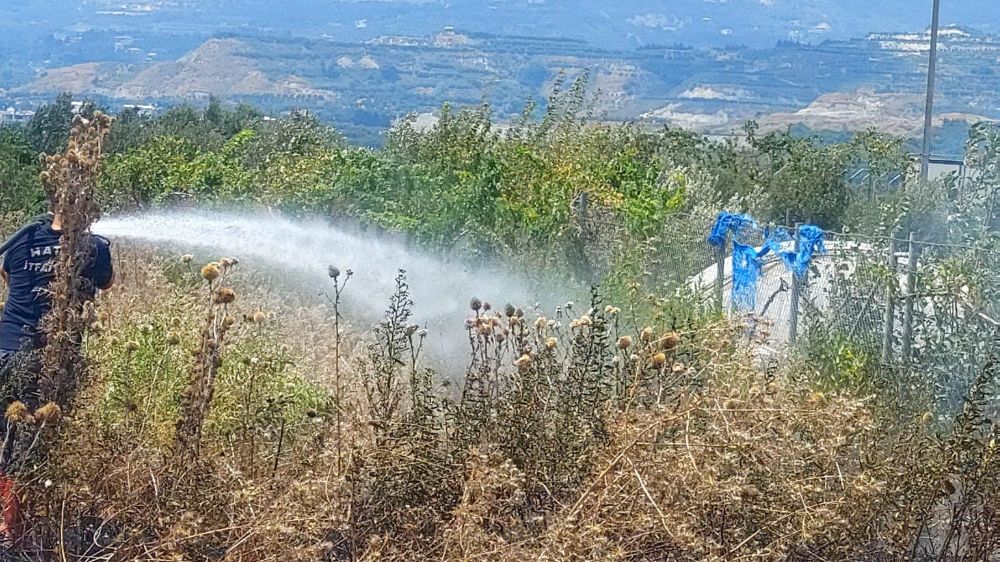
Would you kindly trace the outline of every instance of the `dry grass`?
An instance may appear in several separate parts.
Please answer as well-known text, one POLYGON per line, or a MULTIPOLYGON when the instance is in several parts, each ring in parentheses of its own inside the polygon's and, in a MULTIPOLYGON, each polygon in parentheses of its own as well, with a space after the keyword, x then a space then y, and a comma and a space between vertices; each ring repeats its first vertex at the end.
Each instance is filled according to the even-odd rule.
POLYGON ((727 325, 635 326, 618 309, 595 302, 592 310, 565 309, 549 318, 476 304, 468 325, 471 365, 458 386, 445 389, 420 359, 425 335, 411 323, 405 279, 378 330, 363 341, 348 336, 339 356, 332 305, 281 296, 236 267, 224 282, 239 295, 234 303, 215 302, 220 280, 204 282, 197 266, 127 248, 118 251, 122 284, 99 302, 100 329, 85 342, 93 371, 44 466, 30 473, 35 559, 116 560, 739 560, 988 560, 998 554, 994 527, 1000 489, 993 426, 983 421, 991 373, 985 375, 953 432, 938 434, 921 420, 895 420, 860 396, 817 392, 796 373, 760 373, 727 325), (201 428, 197 455, 175 448, 175 424, 189 418, 182 396, 205 356, 204 327, 219 322, 222 308, 233 323, 215 348, 221 360, 201 428))

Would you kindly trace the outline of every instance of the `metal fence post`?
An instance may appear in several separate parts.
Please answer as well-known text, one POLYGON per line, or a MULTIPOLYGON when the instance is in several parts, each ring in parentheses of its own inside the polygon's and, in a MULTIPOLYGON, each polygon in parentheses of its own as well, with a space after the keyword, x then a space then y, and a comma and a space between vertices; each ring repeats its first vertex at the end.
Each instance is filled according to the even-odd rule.
MULTIPOLYGON (((793 270, 792 278, 790 304, 789 333, 789 342, 792 346, 797 342, 798 332, 798 325, 801 285, 799 278, 793 270)), ((796 223, 794 233, 794 248, 796 256, 801 252, 800 232, 801 223, 796 223)))
POLYGON ((883 321, 882 362, 883 365, 889 365, 892 360, 892 341, 894 333, 894 319, 895 315, 894 302, 895 294, 894 285, 898 288, 898 279, 896 275, 896 259, 894 251, 894 241, 890 238, 888 242, 888 246, 887 265, 889 273, 889 278, 886 288, 886 304, 883 321))
POLYGON ((915 235, 911 231, 908 242, 908 257, 905 300, 904 298, 904 314, 902 340, 902 357, 904 365, 909 366, 912 358, 913 328, 913 322, 918 262, 918 247, 915 241, 915 235))
POLYGON ((576 242, 577 259, 575 260, 577 273, 578 277, 584 279, 589 283, 594 284, 599 282, 595 274, 595 269, 588 256, 587 251, 587 243, 592 242, 593 234, 589 217, 589 196, 586 191, 582 191, 577 198, 575 211, 577 224, 580 234, 576 242))
POLYGON ((715 296, 719 314, 725 313, 724 294, 725 261, 726 253, 726 245, 724 242, 723 246, 715 250, 716 258, 716 265, 717 269, 715 281, 715 296))

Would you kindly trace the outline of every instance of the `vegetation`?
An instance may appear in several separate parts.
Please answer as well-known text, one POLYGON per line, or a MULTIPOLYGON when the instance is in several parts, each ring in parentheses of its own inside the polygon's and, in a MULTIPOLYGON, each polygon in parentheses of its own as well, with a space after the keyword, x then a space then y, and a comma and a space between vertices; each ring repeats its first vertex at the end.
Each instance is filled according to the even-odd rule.
MULTIPOLYGON (((744 142, 715 142, 678 130, 647 131, 590 124, 581 82, 507 128, 495 127, 488 108, 442 112, 441 123, 426 132, 407 121, 391 129, 383 150, 355 148, 307 114, 272 120, 247 107, 177 108, 158 118, 121 115, 112 123, 101 163, 58 178, 65 193, 95 194, 107 210, 243 204, 357 221, 404 232, 431 250, 524 267, 545 266, 546 274, 605 281, 586 304, 569 303, 549 312, 518 302, 498 308, 472 297, 462 339, 468 342, 468 361, 437 374, 425 356, 432 336, 415 323, 407 276, 400 272, 384 318, 369 335, 355 331, 339 304, 355 290, 350 272, 330 267, 326 302, 287 293, 230 256, 205 264, 122 242, 116 246, 119 283, 91 309, 69 299, 55 311, 75 321, 49 328, 68 337, 85 323, 86 375, 76 391, 52 396, 66 416, 57 421, 50 411, 7 409, 9 422, 38 427, 47 455, 19 466, 33 515, 25 548, 34 559, 183 560, 741 560, 989 560, 1000 554, 1000 484, 995 417, 997 359, 992 346, 966 347, 959 338, 969 331, 939 329, 918 334, 929 351, 905 372, 880 365, 856 331, 812 325, 799 358, 773 369, 753 359, 744 326, 724 321, 686 282, 712 262, 703 237, 720 209, 751 212, 764 222, 813 221, 829 228, 861 229, 875 241, 909 228, 942 248, 940 257, 930 248, 919 286, 941 305, 927 323, 991 330, 942 295, 962 294, 976 314, 991 318, 1000 286, 991 266, 997 131, 983 126, 969 141, 969 160, 985 171, 959 193, 954 182, 915 183, 899 141, 871 132, 834 145, 746 127, 744 142), (951 406, 935 402, 943 364, 970 376, 951 406)), ((40 121, 0 136, 16 199, 3 198, 4 214, 35 212, 44 180, 29 140, 40 121)), ((857 291, 883 289, 894 277, 875 263, 858 276, 857 291)), ((85 224, 95 215, 89 199, 82 198, 85 224)), ((80 137, 50 145, 76 151, 80 137)))

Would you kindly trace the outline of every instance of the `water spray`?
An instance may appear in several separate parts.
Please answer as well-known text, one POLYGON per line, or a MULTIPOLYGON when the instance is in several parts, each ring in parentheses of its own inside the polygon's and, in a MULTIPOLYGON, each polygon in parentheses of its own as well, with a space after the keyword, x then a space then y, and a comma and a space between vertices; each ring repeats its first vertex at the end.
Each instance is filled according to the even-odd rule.
POLYGON ((278 215, 205 211, 172 211, 104 219, 94 225, 93 231, 103 236, 144 242, 177 250, 205 250, 235 256, 248 263, 280 268, 285 277, 298 279, 318 288, 316 292, 333 291, 327 268, 332 264, 343 270, 350 268, 354 274, 344 298, 355 320, 378 321, 395 289, 394 279, 400 269, 406 270, 414 303, 414 320, 429 329, 428 351, 451 359, 465 353, 462 338, 451 337, 460 331, 469 312, 467 307, 470 297, 477 296, 525 305, 541 300, 552 306, 559 301, 548 291, 540 291, 517 275, 496 269, 485 269, 432 257, 382 237, 354 233, 319 219, 293 219, 278 215))

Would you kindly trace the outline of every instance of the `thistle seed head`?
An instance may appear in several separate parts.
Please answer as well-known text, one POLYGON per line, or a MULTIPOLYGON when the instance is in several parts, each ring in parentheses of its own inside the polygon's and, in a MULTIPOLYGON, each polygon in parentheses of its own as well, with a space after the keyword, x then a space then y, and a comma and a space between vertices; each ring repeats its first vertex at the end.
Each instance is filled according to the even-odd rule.
POLYGON ((671 353, 675 351, 677 347, 680 342, 680 336, 675 332, 670 332, 664 336, 661 340, 661 349, 667 353, 671 353))
POLYGON ((651 342, 654 336, 654 332, 652 328, 646 327, 641 331, 640 336, 640 342, 647 343, 651 342))
POLYGON ((61 409, 59 405, 54 402, 48 402, 35 411, 34 416, 37 421, 41 423, 53 423, 58 420, 61 414, 61 409))
POLYGON ((231 288, 227 287, 223 287, 218 290, 215 295, 214 300, 215 304, 220 304, 227 305, 235 302, 236 298, 236 293, 231 288))
POLYGON ((654 355, 651 360, 652 366, 656 368, 662 368, 666 364, 667 358, 665 353, 659 352, 654 355))
POLYGON ((204 279, 210 282, 212 282, 219 278, 221 274, 220 266, 217 262, 213 262, 204 266, 201 271, 201 274, 204 279))
POLYGON ((29 421, 30 415, 27 407, 22 401, 13 401, 8 407, 5 415, 7 420, 12 423, 23 423, 29 421))

